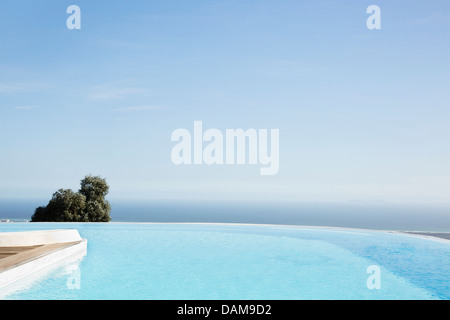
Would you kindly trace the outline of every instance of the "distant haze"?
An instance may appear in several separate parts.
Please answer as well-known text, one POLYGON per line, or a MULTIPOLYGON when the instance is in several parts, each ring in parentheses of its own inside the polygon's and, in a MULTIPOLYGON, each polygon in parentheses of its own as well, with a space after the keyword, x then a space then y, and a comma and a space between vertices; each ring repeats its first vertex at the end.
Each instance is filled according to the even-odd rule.
MULTIPOLYGON (((205 222, 228 223, 253 223, 303 225, 398 230, 433 231, 443 231, 450 232, 450 205, 442 206, 377 204, 357 203, 288 203, 274 202, 264 203, 248 202, 192 201, 181 200, 177 201, 111 201, 112 210, 111 214, 113 222, 205 222)), ((37 206, 46 204, 46 201, 32 200, 25 201, 11 200, 0 200, 0 219, 29 219, 37 206)))

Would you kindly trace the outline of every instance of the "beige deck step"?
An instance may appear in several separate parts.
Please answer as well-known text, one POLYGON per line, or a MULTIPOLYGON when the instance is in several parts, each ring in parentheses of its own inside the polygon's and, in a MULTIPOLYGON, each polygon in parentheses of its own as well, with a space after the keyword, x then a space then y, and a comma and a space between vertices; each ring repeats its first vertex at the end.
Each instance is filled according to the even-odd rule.
POLYGON ((19 253, 36 248, 41 246, 42 245, 38 245, 36 246, 30 246, 12 247, 0 247, 0 259, 19 253))
POLYGON ((50 244, 31 246, 4 247, 0 247, 0 273, 25 263, 52 253, 57 251, 80 243, 82 241, 75 241, 71 242, 50 244))
POLYGON ((32 283, 35 276, 49 268, 72 258, 78 259, 87 253, 87 240, 82 238, 76 229, 55 229, 53 230, 44 230, 0 233, 0 299, 6 295, 17 286, 19 286, 28 281, 32 283))

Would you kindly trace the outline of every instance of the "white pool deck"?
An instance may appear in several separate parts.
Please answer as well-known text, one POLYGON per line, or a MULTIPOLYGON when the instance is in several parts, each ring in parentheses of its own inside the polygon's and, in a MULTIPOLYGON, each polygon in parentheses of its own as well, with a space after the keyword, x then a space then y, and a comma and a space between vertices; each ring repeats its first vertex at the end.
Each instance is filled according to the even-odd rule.
POLYGON ((0 288, 7 286, 18 280, 25 278, 73 255, 86 250, 87 246, 87 240, 81 238, 77 230, 70 229, 68 230, 51 230, 20 232, 16 232, 0 233, 0 288))

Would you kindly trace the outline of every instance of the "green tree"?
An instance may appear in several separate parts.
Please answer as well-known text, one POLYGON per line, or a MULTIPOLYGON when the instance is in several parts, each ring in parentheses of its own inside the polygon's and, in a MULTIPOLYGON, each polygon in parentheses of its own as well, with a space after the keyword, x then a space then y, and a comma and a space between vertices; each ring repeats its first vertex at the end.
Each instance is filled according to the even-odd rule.
POLYGON ((47 209, 46 207, 42 206, 39 207, 35 209, 35 213, 32 215, 31 220, 33 222, 41 222, 50 221, 49 215, 46 209, 47 209))
POLYGON ((47 206, 43 206, 36 208, 35 212, 31 218, 32 222, 110 222, 110 203, 104 199, 110 189, 105 180, 99 177, 88 175, 81 182, 81 189, 76 193, 69 189, 61 189, 54 193, 47 206))
POLYGON ((85 215, 84 211, 86 204, 86 200, 85 196, 79 193, 75 193, 71 190, 67 189, 61 189, 54 193, 51 199, 46 207, 38 207, 31 219, 34 222, 38 221, 67 222, 75 222, 88 221, 85 215))
POLYGON ((104 222, 108 222, 111 220, 110 215, 111 208, 109 202, 105 200, 105 196, 109 193, 109 187, 105 179, 100 178, 102 177, 87 175, 81 182, 81 187, 79 193, 85 196, 86 200, 85 214, 87 215, 89 221, 104 222))

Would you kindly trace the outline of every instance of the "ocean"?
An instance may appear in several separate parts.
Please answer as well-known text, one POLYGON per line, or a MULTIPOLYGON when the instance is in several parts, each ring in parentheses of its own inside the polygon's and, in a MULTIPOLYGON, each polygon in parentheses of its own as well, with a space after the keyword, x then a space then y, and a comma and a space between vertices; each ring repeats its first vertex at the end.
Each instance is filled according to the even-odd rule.
MULTIPOLYGON (((137 200, 129 201, 110 200, 111 206, 111 216, 113 222, 185 222, 228 223, 278 224, 289 225, 324 226, 371 229, 450 232, 450 205, 406 205, 383 203, 361 203, 357 202, 339 203, 304 203, 282 202, 233 202, 215 201, 137 200)), ((0 200, 0 219, 21 220, 29 220, 36 207, 47 204, 48 200, 30 199, 26 200, 0 200)))

